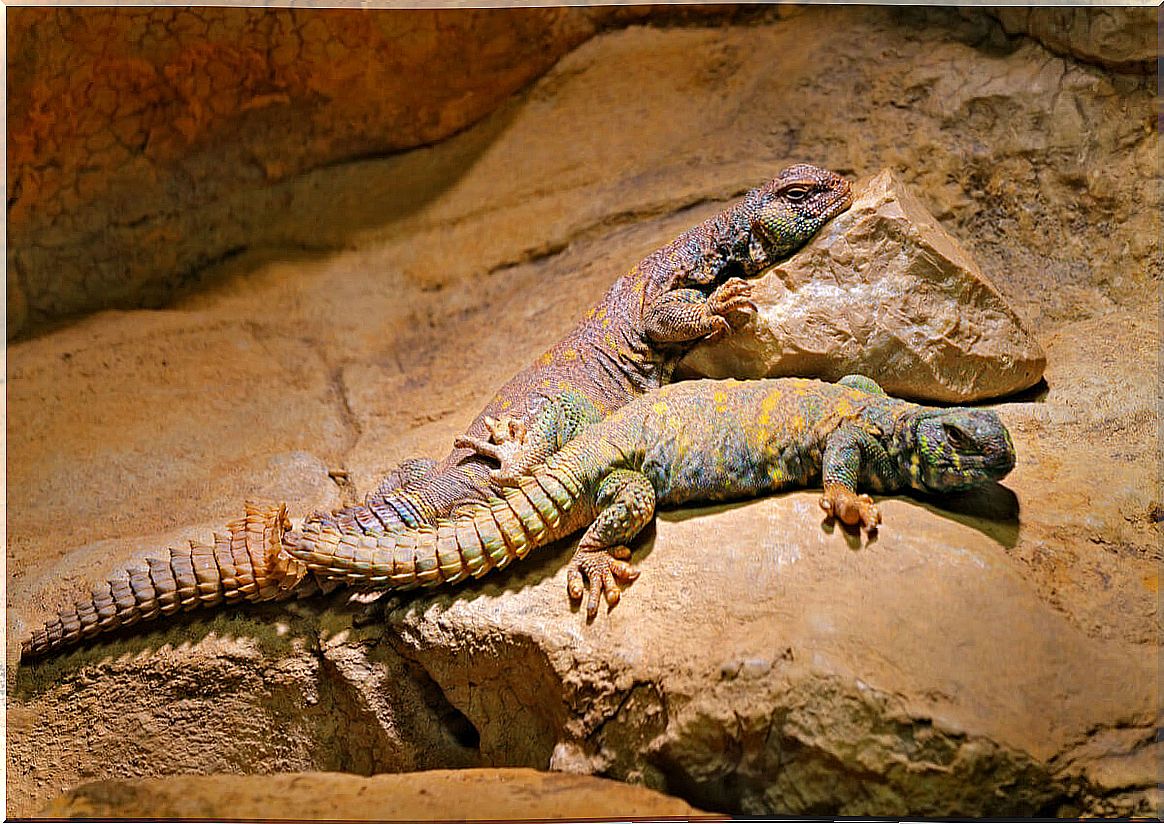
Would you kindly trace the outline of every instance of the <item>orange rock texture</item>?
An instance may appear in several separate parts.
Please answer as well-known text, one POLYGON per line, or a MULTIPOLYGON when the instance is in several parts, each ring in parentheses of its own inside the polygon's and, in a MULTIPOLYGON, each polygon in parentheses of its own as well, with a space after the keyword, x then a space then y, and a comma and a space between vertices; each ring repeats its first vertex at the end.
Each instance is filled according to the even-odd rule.
POLYGON ((990 11, 1000 22, 1007 33, 1029 35, 1057 54, 1070 55, 1080 60, 1128 72, 1153 73, 1157 58, 1156 9, 1151 6, 1139 8, 1103 8, 1077 6, 1064 8, 999 7, 990 11))
POLYGON ((478 120, 606 23, 641 17, 643 10, 547 8, 543 9, 378 11, 217 8, 17 9, 8 15, 9 95, 8 183, 10 332, 17 332, 28 322, 114 306, 156 305, 201 267, 248 246, 229 208, 199 219, 197 215, 230 193, 263 186, 311 168, 358 157, 396 151, 440 140, 478 120))
POLYGON ((517 820, 604 819, 632 816, 708 820, 712 817, 676 799, 642 788, 593 777, 540 772, 528 769, 481 769, 452 771, 442 770, 364 777, 335 773, 302 773, 267 776, 185 776, 179 779, 93 782, 56 799, 42 814, 54 818, 280 818, 294 820, 334 818, 340 809, 345 820, 400 821, 454 820, 493 818, 517 820))

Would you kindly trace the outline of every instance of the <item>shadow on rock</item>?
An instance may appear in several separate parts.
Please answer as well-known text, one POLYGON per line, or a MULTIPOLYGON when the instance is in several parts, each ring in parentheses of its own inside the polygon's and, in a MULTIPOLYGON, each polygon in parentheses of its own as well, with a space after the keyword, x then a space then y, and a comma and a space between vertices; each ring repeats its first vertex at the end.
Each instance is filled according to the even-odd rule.
POLYGON ((1005 486, 996 482, 984 487, 965 492, 940 496, 930 496, 918 494, 916 498, 927 511, 952 518, 958 522, 975 529, 1010 550, 1017 546, 1020 528, 1020 507, 1017 495, 1005 486))
POLYGON ((268 660, 277 660, 292 655, 297 644, 318 637, 318 616, 326 609, 342 603, 342 599, 334 597, 299 603, 289 610, 289 604, 235 605, 212 612, 208 610, 179 614, 158 622, 141 623, 119 628, 51 655, 20 662, 18 668, 10 668, 9 686, 13 697, 26 701, 52 691, 61 681, 77 678, 87 684, 92 677, 83 670, 95 667, 100 669, 117 668, 122 664, 156 655, 168 648, 172 650, 188 650, 213 638, 230 648, 237 641, 250 640, 268 660))
MULTIPOLYGON (((893 499, 911 502, 933 513, 972 527, 1009 549, 1017 544, 1019 529, 1019 502, 1014 492, 997 483, 968 492, 935 496, 913 493, 907 496, 874 496, 877 502, 893 499)), ((668 522, 678 523, 695 518, 711 516, 753 504, 756 498, 701 507, 687 507, 659 512, 657 517, 668 522)), ((883 525, 871 534, 865 535, 859 529, 822 517, 820 524, 822 530, 830 535, 839 530, 851 550, 875 544, 880 533, 887 528, 883 525)), ((806 490, 790 490, 786 495, 802 493, 806 490)))

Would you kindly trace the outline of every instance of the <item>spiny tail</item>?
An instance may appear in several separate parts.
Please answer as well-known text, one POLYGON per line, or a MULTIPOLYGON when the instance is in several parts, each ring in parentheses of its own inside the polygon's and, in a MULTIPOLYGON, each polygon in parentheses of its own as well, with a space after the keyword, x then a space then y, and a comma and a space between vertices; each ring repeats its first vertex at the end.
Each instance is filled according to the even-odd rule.
POLYGON ((290 525, 285 505, 247 503, 245 516, 228 524, 226 534, 215 534, 213 544, 190 542, 189 548, 170 548, 168 558, 148 559, 144 566, 135 567, 95 588, 90 596, 65 609, 22 645, 22 658, 38 656, 115 629, 198 607, 245 601, 258 602, 307 595, 319 590, 319 584, 302 564, 283 551, 282 541, 290 525))
POLYGON ((285 540, 286 550, 318 576, 368 589, 406 589, 456 583, 507 566, 511 561, 525 557, 530 551, 565 536, 583 524, 578 510, 584 488, 579 476, 559 454, 514 487, 485 503, 472 505, 453 518, 440 520, 434 525, 369 534, 337 530, 332 524, 307 523, 301 532, 289 534, 285 540))

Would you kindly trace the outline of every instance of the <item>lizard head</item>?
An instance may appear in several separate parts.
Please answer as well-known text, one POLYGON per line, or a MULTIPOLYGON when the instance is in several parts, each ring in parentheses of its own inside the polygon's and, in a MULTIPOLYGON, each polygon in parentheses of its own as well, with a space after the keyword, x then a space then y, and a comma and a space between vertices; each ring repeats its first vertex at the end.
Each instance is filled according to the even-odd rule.
POLYGON ((951 408, 927 410, 916 417, 913 428, 913 447, 907 469, 913 488, 930 492, 949 492, 969 489, 1005 477, 1015 466, 1015 450, 1009 433, 995 412, 981 409, 951 408))
POLYGON ((848 180, 830 171, 807 164, 798 164, 785 169, 779 176, 758 189, 759 205, 752 222, 753 249, 756 244, 761 248, 754 250, 753 257, 764 257, 763 262, 770 263, 789 256, 805 244, 824 224, 848 208, 852 203, 852 187, 848 180))

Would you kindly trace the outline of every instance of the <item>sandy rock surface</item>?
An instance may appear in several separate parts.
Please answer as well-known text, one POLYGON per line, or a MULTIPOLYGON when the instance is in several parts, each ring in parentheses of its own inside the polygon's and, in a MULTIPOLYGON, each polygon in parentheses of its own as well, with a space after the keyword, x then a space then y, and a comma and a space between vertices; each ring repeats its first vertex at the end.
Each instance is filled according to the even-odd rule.
POLYGON ((330 819, 342 810, 344 820, 388 820, 407 821, 479 819, 483 810, 491 811, 489 817, 510 820, 603 819, 630 816, 641 818, 668 816, 689 818, 707 815, 681 801, 641 788, 596 778, 539 772, 527 769, 480 769, 363 777, 331 773, 308 773, 265 776, 188 776, 163 780, 97 782, 83 786, 49 804, 40 814, 49 817, 75 818, 330 819))
POLYGON ((834 381, 857 371, 873 378, 890 394, 926 402, 961 403, 1008 395, 1031 387, 1042 378, 1046 356, 1028 329, 957 241, 942 229, 922 204, 886 170, 856 186, 853 207, 831 222, 800 254, 763 272, 752 292, 758 315, 735 334, 698 349, 685 359, 684 367, 704 376, 745 378, 813 375, 834 381))
POLYGON ((1156 805, 1157 621, 1160 504, 1157 480, 1159 213, 1153 85, 1069 60, 957 14, 850 8, 811 8, 769 24, 725 28, 631 29, 594 38, 478 126, 428 149, 305 174, 232 203, 265 219, 255 247, 222 266, 203 288, 164 311, 107 313, 11 347, 8 354, 8 815, 31 815, 63 791, 88 781, 196 773, 373 772, 476 766, 535 766, 641 782, 707 810, 905 815, 1145 813, 1156 805), (871 546, 824 529, 811 491, 744 504, 667 513, 635 549, 642 575, 615 610, 588 626, 564 596, 565 548, 550 548, 499 575, 458 591, 400 599, 383 615, 338 595, 302 603, 188 616, 31 666, 15 666, 16 643, 59 606, 148 552, 226 523, 246 497, 280 495, 298 514, 360 496, 403 457, 441 454, 496 386, 559 337, 634 261, 794 160, 811 160, 858 178, 889 167, 981 266, 1047 353, 1046 386, 997 405, 1015 438, 1019 464, 1001 486, 967 499, 884 501, 885 527, 871 546))

